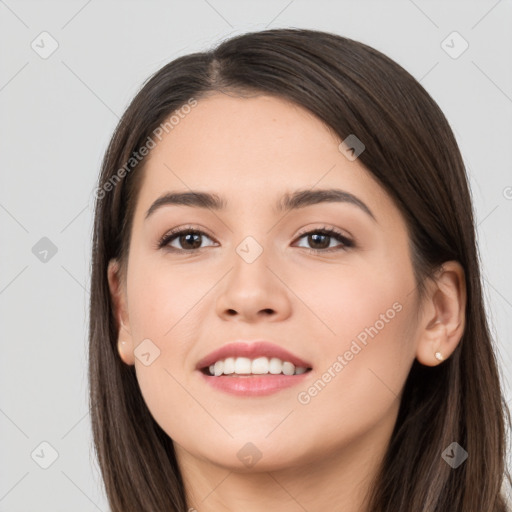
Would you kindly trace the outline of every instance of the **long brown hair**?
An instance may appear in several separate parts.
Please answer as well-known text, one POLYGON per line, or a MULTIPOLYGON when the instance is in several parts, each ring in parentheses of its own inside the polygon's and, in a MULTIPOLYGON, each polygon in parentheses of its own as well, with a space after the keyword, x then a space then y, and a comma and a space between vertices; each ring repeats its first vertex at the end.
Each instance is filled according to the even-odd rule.
POLYGON ((453 355, 437 367, 426 367, 415 361, 406 382, 394 431, 378 476, 368 496, 368 510, 386 512, 504 512, 507 506, 500 492, 503 481, 511 482, 506 465, 507 429, 511 419, 500 385, 498 366, 484 308, 472 203, 463 161, 451 128, 437 104, 414 78, 394 61, 367 45, 330 33, 301 29, 277 29, 243 34, 222 42, 212 50, 183 56, 164 66, 141 88, 118 124, 104 158, 96 198, 92 254, 89 347, 90 408, 94 443, 112 512, 147 511, 187 511, 185 491, 171 439, 154 421, 141 395, 133 367, 122 362, 117 351, 118 328, 107 280, 107 264, 112 257, 120 259, 124 278, 132 221, 145 159, 133 158, 171 114, 188 104, 216 91, 275 95, 301 105, 320 119, 342 140, 354 133, 366 146, 358 158, 394 199, 407 223, 417 286, 421 296, 426 278, 445 261, 457 259, 465 270, 467 295, 465 332, 453 355), (467 461, 453 470, 440 455, 454 441, 469 453, 467 461))

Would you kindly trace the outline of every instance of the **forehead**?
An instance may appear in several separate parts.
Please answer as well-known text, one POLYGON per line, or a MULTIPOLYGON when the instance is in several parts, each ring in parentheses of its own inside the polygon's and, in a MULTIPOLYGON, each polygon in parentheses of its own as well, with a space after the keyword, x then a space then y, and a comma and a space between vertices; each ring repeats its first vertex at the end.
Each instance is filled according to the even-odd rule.
POLYGON ((201 190, 220 193, 235 209, 257 200, 260 206, 267 201, 273 205, 283 193, 303 188, 341 188, 360 197, 364 202, 373 204, 375 210, 391 206, 390 199, 378 183, 358 160, 350 161, 339 150, 340 139, 320 120, 305 109, 284 99, 265 95, 243 98, 217 93, 200 100, 167 132, 151 151, 143 171, 145 175, 139 197, 140 209, 149 207, 150 203, 167 190, 201 190))

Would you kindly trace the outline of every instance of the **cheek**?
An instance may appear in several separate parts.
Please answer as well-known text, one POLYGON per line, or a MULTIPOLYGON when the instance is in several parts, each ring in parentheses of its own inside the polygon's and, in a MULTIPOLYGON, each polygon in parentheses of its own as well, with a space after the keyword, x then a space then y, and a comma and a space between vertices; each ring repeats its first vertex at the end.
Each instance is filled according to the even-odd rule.
POLYGON ((216 275, 204 274, 205 279, 199 278, 196 273, 173 267, 164 261, 152 265, 148 264, 149 257, 137 267, 137 262, 134 257, 134 271, 128 283, 129 307, 130 326, 133 334, 137 339, 150 338, 157 340, 164 346, 169 343, 170 338, 176 338, 176 333, 191 321, 189 319, 200 299, 213 287, 216 275))
MULTIPOLYGON (((401 394, 414 356, 409 348, 406 334, 409 314, 406 305, 388 310, 388 323, 379 318, 380 313, 386 314, 387 307, 382 308, 381 302, 376 300, 361 311, 354 305, 340 313, 337 330, 340 334, 335 341, 323 347, 323 363, 307 386, 298 389, 294 419, 297 423, 302 425, 302 435, 308 437, 319 452, 328 452, 333 443, 350 446, 373 430, 391 431, 398 412, 401 394)), ((283 432, 284 440, 285 434, 293 435, 293 431, 283 432)))
MULTIPOLYGON (((210 279, 196 279, 188 273, 175 271, 170 272, 168 267, 157 265, 150 266, 146 265, 131 273, 128 284, 130 329, 135 347, 135 366, 138 383, 145 402, 154 419, 170 437, 181 440, 185 433, 195 432, 196 424, 195 418, 202 417, 204 410, 191 398, 189 381, 190 351, 197 338, 197 326, 201 326, 207 311, 200 301, 212 287, 215 280, 210 271, 210 279), (191 415, 185 415, 182 411, 189 411, 191 415)), ((133 258, 135 268, 137 258, 133 258)))
POLYGON ((414 358, 414 347, 411 326, 414 311, 412 297, 413 283, 406 274, 379 273, 369 268, 364 271, 343 269, 343 275, 315 280, 316 285, 305 300, 314 312, 318 311, 326 329, 319 323, 323 335, 315 337, 319 362, 317 369, 319 381, 316 387, 305 393, 303 402, 314 402, 319 409, 328 408, 333 402, 342 405, 339 410, 342 416, 348 411, 361 413, 365 411, 372 416, 377 415, 390 406, 400 393, 414 358), (363 404, 367 405, 361 410, 363 404))
POLYGON ((399 274, 390 264, 388 268, 369 263, 364 265, 334 266, 314 273, 314 279, 311 279, 311 273, 305 273, 305 278, 294 278, 294 290, 309 308, 306 313, 311 320, 311 326, 316 325, 322 332, 322 346, 331 346, 338 351, 343 351, 345 346, 349 349, 351 340, 357 337, 362 343, 374 337, 386 338, 382 333, 391 331, 389 325, 394 324, 399 328, 401 319, 405 316, 402 312, 410 300, 413 284, 406 272, 399 274))

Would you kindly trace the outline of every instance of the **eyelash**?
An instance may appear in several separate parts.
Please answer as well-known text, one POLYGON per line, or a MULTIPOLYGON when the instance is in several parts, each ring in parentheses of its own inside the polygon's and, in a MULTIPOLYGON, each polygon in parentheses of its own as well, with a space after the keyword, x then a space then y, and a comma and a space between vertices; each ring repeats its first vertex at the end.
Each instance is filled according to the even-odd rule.
MULTIPOLYGON (((298 235, 297 239, 300 239, 307 235, 314 234, 322 234, 334 238, 342 244, 341 246, 333 247, 325 249, 315 249, 304 247, 300 247, 313 254, 337 252, 341 250, 345 251, 351 248, 355 247, 355 243, 334 228, 324 227, 319 229, 315 229, 303 232, 298 235)), ((166 247, 169 243, 180 235, 187 234, 191 234, 204 235, 213 240, 212 236, 202 230, 198 230, 192 227, 186 227, 184 228, 177 228, 166 233, 159 241, 157 245, 158 250, 163 248, 170 252, 191 254, 205 249, 205 247, 197 249, 178 249, 171 247, 166 247)))

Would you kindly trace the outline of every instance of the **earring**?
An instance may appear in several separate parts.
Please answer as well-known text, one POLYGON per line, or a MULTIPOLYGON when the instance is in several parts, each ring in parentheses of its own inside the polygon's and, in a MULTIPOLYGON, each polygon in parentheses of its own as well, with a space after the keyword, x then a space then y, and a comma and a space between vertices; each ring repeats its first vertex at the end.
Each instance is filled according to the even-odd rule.
POLYGON ((439 361, 443 361, 444 359, 443 355, 439 351, 435 353, 435 358, 439 361))

